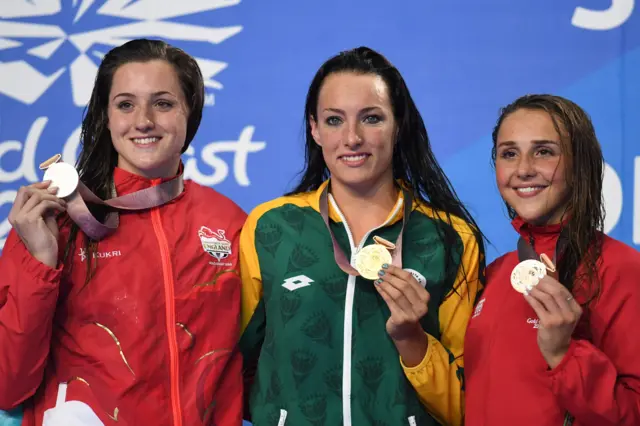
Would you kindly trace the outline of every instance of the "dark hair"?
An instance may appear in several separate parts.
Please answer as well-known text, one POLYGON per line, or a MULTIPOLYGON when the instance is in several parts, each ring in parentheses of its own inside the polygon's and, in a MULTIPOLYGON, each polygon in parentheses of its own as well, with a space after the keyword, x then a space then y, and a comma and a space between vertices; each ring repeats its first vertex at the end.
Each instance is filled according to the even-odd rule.
MULTIPOLYGON (((317 121, 317 110, 319 94, 325 79, 332 74, 342 72, 377 75, 383 79, 387 86, 395 120, 398 127, 392 162, 394 179, 401 180, 409 184, 414 198, 433 208, 439 218, 452 225, 450 215, 454 215, 467 222, 472 228, 480 248, 481 262, 484 262, 483 236, 474 220, 457 196, 450 182, 436 160, 432 151, 424 122, 411 96, 408 88, 400 72, 381 54, 367 47, 359 47, 354 49, 342 52, 326 61, 316 73, 310 85, 306 99, 304 114, 305 132, 305 163, 299 183, 288 195, 315 190, 329 177, 329 171, 325 162, 322 151, 313 138, 311 131, 311 120, 317 121), (439 217, 442 211, 446 219, 439 217)), ((457 269, 451 249, 457 236, 441 230, 439 225, 438 228, 446 250, 446 275, 455 274, 457 269)))
MULTIPOLYGON (((582 108, 570 100, 557 96, 545 94, 533 94, 521 97, 502 109, 492 134, 493 143, 492 160, 495 166, 497 152, 496 148, 498 132, 505 118, 519 109, 540 110, 548 113, 563 143, 561 149, 566 158, 565 164, 567 168, 566 178, 570 193, 567 207, 568 217, 563 226, 563 235, 567 235, 566 248, 558 260, 559 279, 561 283, 571 291, 580 288, 587 292, 585 305, 599 295, 600 287, 597 269, 602 249, 602 233, 605 214, 602 191, 604 167, 604 158, 590 118, 582 108), (577 282, 585 287, 577 287, 577 282)), ((507 204, 507 208, 511 219, 517 215, 514 209, 507 204)))
MULTIPOLYGON (((195 59, 180 49, 159 40, 135 39, 109 51, 104 57, 99 67, 90 100, 86 109, 81 128, 81 150, 77 164, 81 180, 92 192, 102 199, 112 198, 113 188, 113 172, 117 164, 118 155, 114 148, 108 128, 108 110, 109 96, 115 72, 123 65, 130 63, 162 60, 172 65, 175 70, 189 110, 185 143, 181 152, 185 152, 196 133, 201 121, 204 102, 204 84, 201 71, 195 59)), ((63 262, 67 259, 74 246, 75 239, 79 230, 76 224, 72 224, 69 240, 63 256, 63 262)), ((86 237, 85 241, 88 254, 88 265, 91 265, 95 244, 86 237)), ((107 210, 90 206, 93 214, 100 220, 104 219, 107 210)), ((89 273, 86 281, 90 279, 89 273)))

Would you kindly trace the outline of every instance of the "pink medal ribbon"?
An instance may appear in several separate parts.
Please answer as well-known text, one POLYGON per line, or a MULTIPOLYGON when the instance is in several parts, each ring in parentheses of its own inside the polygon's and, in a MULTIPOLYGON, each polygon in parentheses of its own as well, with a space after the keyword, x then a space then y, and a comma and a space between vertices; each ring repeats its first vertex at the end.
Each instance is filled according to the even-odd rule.
POLYGON ((108 206, 115 209, 132 211, 143 210, 163 205, 173 200, 183 192, 184 184, 182 174, 173 179, 164 182, 158 185, 118 197, 102 200, 81 182, 77 171, 72 165, 59 161, 62 155, 58 154, 40 165, 40 170, 46 170, 42 181, 51 181, 51 185, 58 188, 57 196, 64 199, 67 203, 67 212, 72 220, 76 223, 85 234, 95 241, 99 241, 115 231, 119 224, 118 211, 108 213, 103 223, 96 219, 88 209, 86 202, 108 206))

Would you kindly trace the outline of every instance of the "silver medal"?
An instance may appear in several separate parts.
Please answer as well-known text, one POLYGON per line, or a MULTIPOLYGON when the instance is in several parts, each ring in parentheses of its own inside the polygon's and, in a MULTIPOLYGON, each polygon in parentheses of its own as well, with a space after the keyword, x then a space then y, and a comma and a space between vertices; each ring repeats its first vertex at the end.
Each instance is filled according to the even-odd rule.
POLYGON ((50 186, 59 188, 56 197, 64 198, 74 193, 79 183, 79 175, 75 168, 70 164, 61 162, 57 162, 47 167, 42 181, 52 181, 50 186))

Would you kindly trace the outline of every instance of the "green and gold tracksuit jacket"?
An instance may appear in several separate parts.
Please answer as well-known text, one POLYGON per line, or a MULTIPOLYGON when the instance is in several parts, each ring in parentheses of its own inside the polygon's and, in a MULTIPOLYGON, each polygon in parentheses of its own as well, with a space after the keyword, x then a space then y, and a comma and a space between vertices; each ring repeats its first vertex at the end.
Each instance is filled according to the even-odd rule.
MULTIPOLYGON (((331 239, 319 211, 319 199, 326 182, 317 191, 279 198, 258 206, 249 216, 241 235, 242 307, 242 336, 240 344, 246 365, 257 365, 250 395, 251 420, 255 426, 356 426, 462 424, 464 392, 463 371, 463 344, 465 331, 481 282, 484 260, 475 236, 465 222, 455 217, 448 223, 444 215, 415 200, 403 236, 403 268, 411 271, 430 293, 429 312, 421 321, 429 342, 427 353, 420 364, 411 368, 405 367, 384 327, 391 313, 371 281, 344 273, 335 262, 331 239), (439 232, 449 232, 455 241, 453 250, 458 272, 445 274, 445 251, 439 232)), ((331 197, 329 209, 332 231, 349 259, 372 241, 374 234, 395 242, 402 225, 403 201, 400 193, 397 203, 384 224, 368 233, 357 247, 342 214, 331 197)))

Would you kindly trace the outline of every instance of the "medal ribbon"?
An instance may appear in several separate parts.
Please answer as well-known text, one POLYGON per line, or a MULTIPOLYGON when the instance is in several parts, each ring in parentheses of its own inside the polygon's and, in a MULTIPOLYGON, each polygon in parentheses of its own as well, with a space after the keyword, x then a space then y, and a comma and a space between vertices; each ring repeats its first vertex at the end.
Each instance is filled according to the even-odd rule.
MULTIPOLYGON (((319 204, 320 212, 332 240, 335 261, 342 271, 350 275, 359 276, 360 274, 352 265, 339 245, 330 227, 329 210, 329 185, 328 183, 320 195, 319 204)), ((392 253, 392 265, 402 268, 402 242, 404 229, 411 213, 412 205, 412 197, 409 191, 402 187, 404 208, 403 212, 402 225, 398 236, 395 242, 395 248, 392 253)))
MULTIPOLYGON (((520 262, 531 259, 539 261, 540 257, 535 250, 532 245, 521 236, 519 237, 517 244, 518 257, 520 262)), ((567 241, 568 239, 564 228, 560 233, 560 234, 556 243, 552 260, 553 264, 556 269, 553 273, 547 269, 549 274, 557 280, 559 276, 559 272, 557 269, 557 260, 566 247, 567 241)))
POLYGON ((64 199, 67 203, 67 212, 71 218, 87 236, 96 241, 101 240, 115 231, 119 224, 119 216, 117 211, 112 211, 107 214, 103 223, 96 219, 87 207, 86 202, 110 207, 117 210, 135 211, 148 209, 166 204, 180 195, 184 189, 183 172, 182 167, 177 177, 160 184, 118 197, 102 200, 80 181, 75 191, 64 199))

